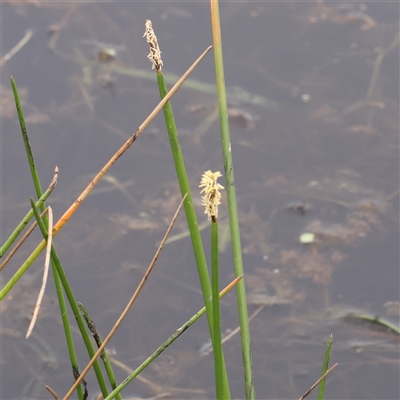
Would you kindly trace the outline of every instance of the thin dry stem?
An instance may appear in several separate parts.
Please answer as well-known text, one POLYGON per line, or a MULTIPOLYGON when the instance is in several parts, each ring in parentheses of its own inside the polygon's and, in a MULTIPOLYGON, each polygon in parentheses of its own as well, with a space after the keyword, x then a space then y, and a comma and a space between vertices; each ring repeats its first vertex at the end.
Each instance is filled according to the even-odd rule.
MULTIPOLYGON (((223 344, 229 340, 240 331, 240 326, 238 326, 233 330, 228 334, 229 335, 224 336, 221 342, 221 344, 223 344)), ((267 305, 263 304, 258 307, 248 319, 249 322, 257 316, 266 306, 267 305)), ((212 352, 213 351, 212 347, 207 351, 206 350, 205 354, 208 354, 212 352)))
MULTIPOLYGON (((135 379, 136 379, 146 385, 147 389, 149 389, 154 393, 159 393, 164 389, 160 386, 143 377, 142 375, 138 375, 135 379)), ((115 358, 112 354, 108 353, 107 350, 106 350, 109 361, 113 363, 115 365, 122 369, 129 374, 133 373, 135 371, 119 360, 115 358)))
POLYGON ((322 380, 332 371, 337 367, 338 363, 336 363, 328 370, 327 370, 325 374, 321 376, 299 400, 302 400, 309 395, 322 380))
POLYGON ((2 57, 0 59, 0 66, 2 66, 8 61, 18 52, 23 48, 33 35, 33 30, 28 30, 25 34, 23 38, 6 54, 2 57))
POLYGON ((59 399, 56 393, 51 387, 47 386, 45 387, 48 392, 52 395, 55 400, 59 400, 59 399))
POLYGON ((29 338, 37 320, 45 290, 47 282, 49 268, 51 256, 52 237, 53 219, 53 213, 51 208, 49 205, 48 210, 48 230, 47 245, 45 259, 44 270, 43 275, 42 284, 34 310, 32 318, 28 330, 26 334, 26 338, 29 338))

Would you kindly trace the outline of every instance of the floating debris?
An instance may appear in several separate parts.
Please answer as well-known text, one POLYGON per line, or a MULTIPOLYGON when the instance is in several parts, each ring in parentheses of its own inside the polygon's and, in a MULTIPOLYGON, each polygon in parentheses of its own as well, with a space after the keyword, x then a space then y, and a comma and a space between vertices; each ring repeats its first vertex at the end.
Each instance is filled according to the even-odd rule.
POLYGON ((249 293, 247 297, 247 303, 253 305, 258 305, 271 306, 277 304, 289 304, 293 303, 294 300, 289 298, 282 298, 276 295, 271 296, 266 293, 249 293))
POLYGON ((315 237, 316 237, 314 233, 306 232, 305 232, 301 234, 299 238, 299 242, 303 244, 307 244, 314 243, 315 241, 315 237))
POLYGON ((325 223, 319 220, 315 220, 309 224, 304 228, 304 232, 300 236, 299 241, 302 243, 317 243, 340 244, 350 244, 355 238, 359 236, 355 231, 343 225, 334 223, 335 224, 325 223))
POLYGON ((310 211, 312 207, 310 203, 302 201, 292 201, 285 206, 285 210, 304 216, 310 211))
POLYGON ((118 53, 124 51, 126 48, 122 45, 115 45, 88 39, 81 39, 80 43, 91 46, 95 52, 97 61, 104 63, 112 61, 117 57, 118 53))
POLYGON ((148 218, 134 218, 127 215, 121 214, 114 214, 109 217, 109 220, 119 226, 122 235, 126 234, 130 231, 150 230, 151 231, 160 229, 160 224, 157 223, 148 218))
POLYGON ((376 27, 377 24, 373 18, 366 14, 366 7, 364 7, 362 3, 352 3, 340 4, 332 7, 326 3, 323 5, 319 4, 314 9, 313 15, 310 16, 309 21, 314 24, 318 21, 328 21, 337 24, 359 24, 361 30, 369 30, 376 27))
POLYGON ((255 127, 255 121, 259 119, 260 118, 243 109, 238 108, 234 107, 228 107, 228 116, 236 121, 242 126, 249 130, 250 129, 254 129, 255 127))

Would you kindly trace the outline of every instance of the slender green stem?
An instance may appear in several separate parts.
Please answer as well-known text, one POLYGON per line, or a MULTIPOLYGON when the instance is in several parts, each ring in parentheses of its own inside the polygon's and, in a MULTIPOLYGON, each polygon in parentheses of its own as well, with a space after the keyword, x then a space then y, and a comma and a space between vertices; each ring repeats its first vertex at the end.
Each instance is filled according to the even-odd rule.
MULTIPOLYGON (((78 303, 78 306, 81 311, 89 329, 91 332, 96 343, 99 349, 102 343, 102 340, 94 323, 82 303, 78 303)), ((114 372, 106 351, 103 351, 100 357, 103 361, 106 371, 109 380, 111 385, 112 391, 117 387, 117 383, 114 372)), ((122 400, 122 397, 119 393, 114 397, 118 400, 122 400)))
MULTIPOLYGON (((39 176, 37 170, 34 159, 28 136, 23 112, 15 80, 11 76, 11 83, 16 105, 19 120, 24 143, 28 159, 30 169, 36 193, 38 198, 42 197, 42 193, 39 176)), ((43 212, 45 208, 45 204, 42 204, 39 209, 43 212)))
MULTIPOLYGON (((333 341, 333 339, 332 334, 328 340, 325 354, 324 361, 322 369, 322 373, 321 376, 322 376, 328 371, 333 341)), ((318 396, 318 400, 323 400, 326 381, 325 377, 320 383, 318 396)))
MULTIPOLYGON (((223 155, 225 174, 229 216, 232 242, 232 246, 235 276, 243 275, 243 266, 237 205, 235 184, 229 127, 224 72, 221 34, 218 0, 211 0, 211 17, 213 38, 216 78, 219 111, 220 113, 220 125, 223 155)), ((243 280, 237 286, 238 312, 241 331, 241 337, 245 384, 246 399, 254 399, 255 395, 253 377, 249 327, 245 284, 243 280)))
POLYGON ((223 377, 224 375, 224 365, 223 361, 224 359, 222 343, 220 309, 219 292, 219 273, 218 250, 218 223, 216 218, 212 217, 211 230, 211 257, 212 265, 211 263, 212 275, 212 293, 213 315, 213 322, 214 338, 213 347, 215 371, 216 395, 216 399, 226 399, 230 398, 229 391, 225 392, 223 377))
MULTIPOLYGON (((187 219, 199 276, 208 318, 210 329, 212 332, 212 297, 211 286, 207 268, 207 264, 197 220, 197 218, 193 203, 191 192, 183 157, 180 145, 173 113, 169 100, 164 107, 164 115, 169 136, 172 153, 178 179, 182 196, 187 192, 187 195, 184 206, 187 219)), ((158 85, 161 98, 164 98, 168 91, 162 72, 157 72, 158 85)))

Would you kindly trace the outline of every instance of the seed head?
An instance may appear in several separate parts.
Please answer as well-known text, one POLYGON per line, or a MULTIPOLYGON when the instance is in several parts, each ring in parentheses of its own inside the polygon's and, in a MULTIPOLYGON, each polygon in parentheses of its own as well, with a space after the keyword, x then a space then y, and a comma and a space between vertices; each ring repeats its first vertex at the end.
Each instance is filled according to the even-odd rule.
POLYGON ((224 187, 217 183, 217 179, 223 175, 218 171, 214 173, 210 170, 208 170, 202 175, 201 184, 198 186, 203 188, 200 193, 204 193, 202 200, 202 205, 205 206, 205 214, 207 214, 209 221, 211 218, 216 219, 218 216, 218 206, 220 203, 221 195, 220 190, 224 189, 224 187))
POLYGON ((150 50, 148 57, 152 64, 152 69, 156 69, 158 72, 161 71, 161 66, 162 68, 163 63, 161 59, 161 52, 158 43, 157 38, 152 27, 152 22, 149 20, 147 20, 145 25, 146 29, 143 37, 146 37, 147 43, 149 44, 150 50))

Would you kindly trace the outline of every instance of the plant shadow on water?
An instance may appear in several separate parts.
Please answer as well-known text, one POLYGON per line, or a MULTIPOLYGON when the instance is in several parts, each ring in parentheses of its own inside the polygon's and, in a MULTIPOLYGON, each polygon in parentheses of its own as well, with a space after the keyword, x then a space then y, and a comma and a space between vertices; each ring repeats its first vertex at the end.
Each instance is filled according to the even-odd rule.
MULTIPOLYGON (((327 382, 326 398, 398 398, 398 336, 364 321, 345 319, 354 310, 398 321, 398 312, 386 316, 384 304, 398 301, 398 45, 395 41, 398 34, 398 3, 369 4, 367 9, 351 4, 346 7, 333 4, 295 2, 282 4, 268 3, 221 4, 227 83, 280 104, 276 111, 267 100, 263 107, 235 98, 230 100, 232 140, 250 315, 259 306, 264 308, 251 322, 253 360, 257 398, 298 398, 319 376, 326 341, 331 333, 334 339, 332 360, 340 364, 327 382), (247 33, 236 27, 251 27, 247 33)), ((44 3, 40 6, 4 4, 4 48, 11 46, 16 27, 59 26, 49 38, 39 28, 31 43, 3 67, 3 77, 13 75, 20 83, 33 149, 41 171, 47 174, 58 164, 61 178, 50 204, 59 216, 80 192, 80 181, 93 174, 133 131, 157 101, 156 85, 140 72, 147 68, 147 49, 141 39, 146 18, 151 18, 158 31, 167 71, 179 74, 209 41, 208 5, 185 3, 174 8, 166 4, 59 4, 54 9, 44 3), (98 56, 105 49, 89 48, 89 40, 126 47, 111 56, 105 61, 98 56), (47 43, 54 45, 53 52, 48 52, 47 43)), ((179 202, 163 121, 158 119, 119 162, 55 240, 77 297, 89 310, 101 334, 105 336, 131 294, 179 202)), ((147 289, 113 341, 117 359, 133 368, 202 306, 197 279, 183 217, 179 219, 173 233, 183 236, 165 247, 147 289)), ((52 303, 55 292, 50 288, 33 338, 23 342, 25 325, 35 297, 27 298, 26 282, 13 294, 15 303, 2 303, 2 350, 7 379, 2 388, 5 398, 43 398, 45 383, 63 393, 72 381, 56 307, 52 303), (40 337, 52 347, 47 349, 40 337)), ((213 398, 212 356, 201 356, 198 350, 209 338, 205 321, 200 321, 141 375, 175 398, 213 398)), ((221 169, 218 130, 213 95, 190 88, 181 90, 173 101, 189 174, 194 189, 204 169, 221 169)), ((8 175, 3 180, 3 232, 10 229, 28 205, 15 200, 32 196, 19 187, 28 177, 8 175)), ((238 335, 224 344, 234 398, 244 398, 238 335)), ((20 140, 4 134, 3 148, 12 149, 15 160, 4 154, 3 170, 20 171, 23 164, 20 140)), ((17 133, 6 87, 2 91, 3 132, 17 133)), ((231 294, 222 303, 223 329, 236 328, 235 302, 231 294)), ((233 277, 229 245, 221 256, 223 285, 233 277)), ((196 72, 195 79, 212 82, 212 62, 207 60, 196 72)), ((155 387, 141 382, 129 389, 144 397, 155 396, 155 387)), ((117 370, 117 379, 124 380, 127 371, 117 370)), ((30 275, 37 282, 37 265, 30 275)), ((3 281, 11 273, 4 270, 3 281)))

